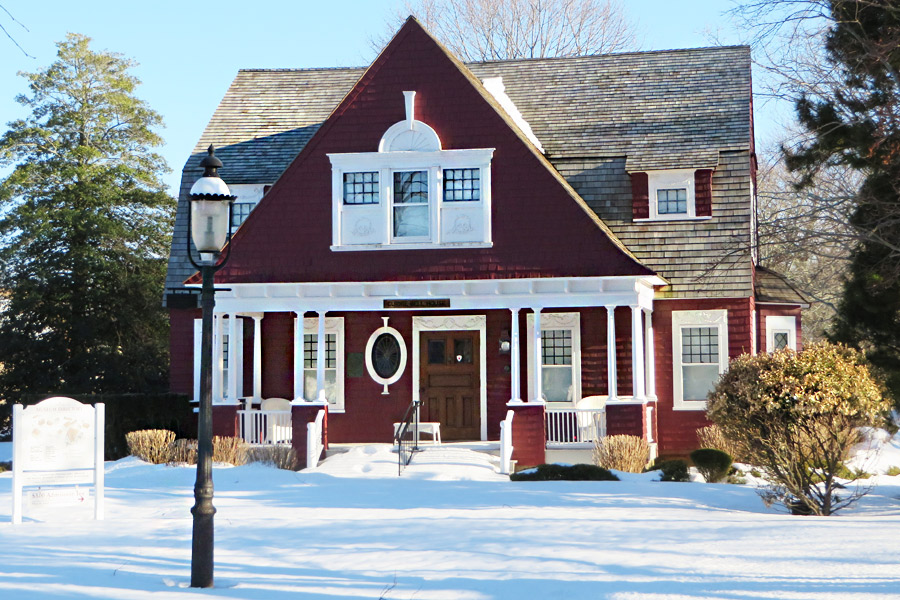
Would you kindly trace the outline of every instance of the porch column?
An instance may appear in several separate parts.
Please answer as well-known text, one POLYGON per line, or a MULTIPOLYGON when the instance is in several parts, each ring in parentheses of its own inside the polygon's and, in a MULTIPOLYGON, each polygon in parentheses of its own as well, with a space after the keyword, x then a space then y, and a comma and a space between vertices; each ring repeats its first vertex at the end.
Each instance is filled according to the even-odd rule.
POLYGON ((533 354, 533 378, 532 387, 534 396, 530 401, 543 404, 542 391, 542 340, 541 317, 541 308, 533 308, 534 317, 532 346, 533 354))
POLYGON ((243 346, 238 339, 238 316, 235 314, 229 314, 228 333, 229 338, 228 351, 228 366, 227 397, 229 403, 236 404, 238 400, 238 348, 243 346))
POLYGON ((253 375, 253 398, 256 400, 262 400, 262 333, 261 324, 264 314, 253 314, 254 326, 254 352, 253 375))
POLYGON ((646 384, 646 393, 649 398, 656 398, 655 377, 655 343, 652 322, 652 309, 644 309, 645 340, 646 384))
POLYGON ((325 391, 325 378, 326 346, 325 319, 326 311, 318 311, 317 351, 316 364, 317 398, 318 402, 327 402, 325 391))
POLYGON ((510 353, 511 367, 510 371, 511 377, 511 402, 521 402, 521 362, 520 351, 519 320, 519 308, 511 308, 510 349, 510 353))
POLYGON ((294 324, 294 375, 293 379, 294 385, 294 402, 304 402, 303 389, 303 343, 304 321, 304 311, 297 309, 294 324))
POLYGON ((607 330, 608 380, 608 401, 615 401, 617 397, 616 348, 615 317, 615 306, 606 306, 607 312, 607 330))
POLYGON ((212 401, 215 403, 220 403, 223 396, 223 354, 222 350, 223 346, 224 324, 224 313, 214 313, 214 320, 213 360, 212 387, 212 401))
POLYGON ((640 306, 631 306, 632 318, 632 370, 633 396, 635 400, 642 401, 646 401, 645 384, 643 335, 642 310, 640 306))

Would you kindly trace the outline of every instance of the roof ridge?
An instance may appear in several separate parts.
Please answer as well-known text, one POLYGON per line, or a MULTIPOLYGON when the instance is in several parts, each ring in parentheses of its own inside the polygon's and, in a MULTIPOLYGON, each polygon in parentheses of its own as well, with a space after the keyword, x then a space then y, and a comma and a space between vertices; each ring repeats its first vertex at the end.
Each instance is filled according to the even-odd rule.
POLYGON ((644 50, 572 56, 560 56, 506 59, 500 59, 466 62, 465 65, 499 64, 505 64, 521 62, 531 63, 544 61, 548 62, 555 61, 570 61, 630 56, 660 54, 699 52, 730 50, 751 50, 750 45, 739 44, 724 46, 708 46, 692 48, 679 48, 652 50, 644 50))
POLYGON ((299 72, 322 71, 346 71, 367 69, 367 66, 358 66, 348 67, 326 67, 292 68, 242 68, 238 70, 239 73, 246 72, 299 72))
MULTIPOLYGON (((601 58, 673 53, 685 53, 707 51, 714 51, 743 49, 750 50, 750 45, 709 46, 693 48, 678 48, 654 50, 644 50, 585 55, 540 57, 509 59, 498 59, 478 61, 458 61, 467 66, 476 65, 547 62, 587 60, 601 58)), ((239 68, 238 73, 274 72, 272 73, 297 72, 332 71, 342 71, 363 70, 367 69, 369 65, 359 66, 323 67, 309 67, 259 68, 239 68)))

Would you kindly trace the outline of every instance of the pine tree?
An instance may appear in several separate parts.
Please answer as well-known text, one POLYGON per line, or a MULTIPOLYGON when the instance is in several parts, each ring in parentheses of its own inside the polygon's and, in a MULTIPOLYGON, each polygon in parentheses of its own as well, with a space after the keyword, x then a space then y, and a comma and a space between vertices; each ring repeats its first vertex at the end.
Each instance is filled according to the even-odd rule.
POLYGON ((809 140, 787 156, 789 168, 803 173, 805 182, 810 182, 818 170, 831 165, 845 165, 863 172, 864 181, 857 194, 855 211, 849 219, 859 241, 852 257, 851 274, 845 285, 838 316, 829 336, 834 340, 851 344, 864 350, 868 359, 885 373, 895 398, 900 400, 900 8, 894 0, 832 0, 826 3, 832 22, 825 43, 826 57, 840 75, 841 84, 826 95, 801 97, 797 105, 798 119, 811 135, 809 140))
POLYGON ((167 375, 167 319, 160 302, 175 201, 165 191, 160 177, 167 169, 164 160, 151 149, 162 141, 152 129, 161 125, 161 117, 133 94, 139 82, 130 72, 136 64, 116 53, 92 51, 88 37, 72 34, 58 44, 57 60, 44 71, 20 74, 28 80, 28 92, 15 98, 31 111, 28 117, 8 123, 9 130, 0 138, 0 165, 11 167, 11 173, 0 182, 0 399, 14 402, 24 393, 77 393, 157 391, 165 388, 167 375))

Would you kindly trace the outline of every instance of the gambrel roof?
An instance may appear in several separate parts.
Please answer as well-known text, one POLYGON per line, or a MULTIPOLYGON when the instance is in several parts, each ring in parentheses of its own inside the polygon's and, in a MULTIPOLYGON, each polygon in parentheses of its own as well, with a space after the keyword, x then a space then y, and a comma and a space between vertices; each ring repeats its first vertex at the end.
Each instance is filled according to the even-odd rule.
MULTIPOLYGON (((472 63, 467 66, 475 78, 501 77, 507 94, 541 142, 545 156, 636 257, 674 283, 672 295, 706 290, 712 296, 747 296, 750 292, 750 153, 752 149, 749 50, 746 46, 617 54, 598 56, 472 63), (747 163, 739 168, 748 189, 738 182, 735 172, 724 173, 731 198, 713 200, 727 209, 710 222, 637 225, 630 220, 631 195, 627 172, 677 168, 716 168, 725 157, 725 162, 747 163), (726 252, 721 265, 710 265, 709 250, 733 243, 738 251, 726 252)), ((240 70, 184 167, 167 287, 176 288, 193 272, 185 257, 187 193, 200 172, 197 166, 204 149, 212 142, 225 165, 220 174, 229 184, 274 183, 362 75, 364 68, 283 70, 240 70)))

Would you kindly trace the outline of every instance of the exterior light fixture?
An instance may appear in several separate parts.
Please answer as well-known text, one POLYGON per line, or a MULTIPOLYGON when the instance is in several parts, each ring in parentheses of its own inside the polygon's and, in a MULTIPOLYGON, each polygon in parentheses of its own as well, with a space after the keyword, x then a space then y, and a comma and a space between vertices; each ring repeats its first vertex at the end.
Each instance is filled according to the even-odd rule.
POLYGON ((222 250, 230 240, 231 211, 235 198, 217 172, 224 165, 215 155, 215 148, 210 144, 207 156, 199 163, 204 169, 203 176, 191 187, 190 196, 188 255, 191 262, 200 272, 202 283, 200 296, 202 313, 200 388, 200 402, 198 420, 198 452, 196 478, 194 491, 195 503, 191 510, 193 517, 191 576, 191 587, 213 588, 213 553, 214 537, 213 518, 216 511, 213 505, 212 458, 212 358, 214 295, 214 275, 227 261, 230 252, 223 257, 222 250), (195 261, 191 249, 191 240, 199 253, 199 262, 195 261))
POLYGON ((511 350, 511 339, 509 330, 504 329, 501 333, 499 341, 499 350, 501 354, 509 354, 511 350))

